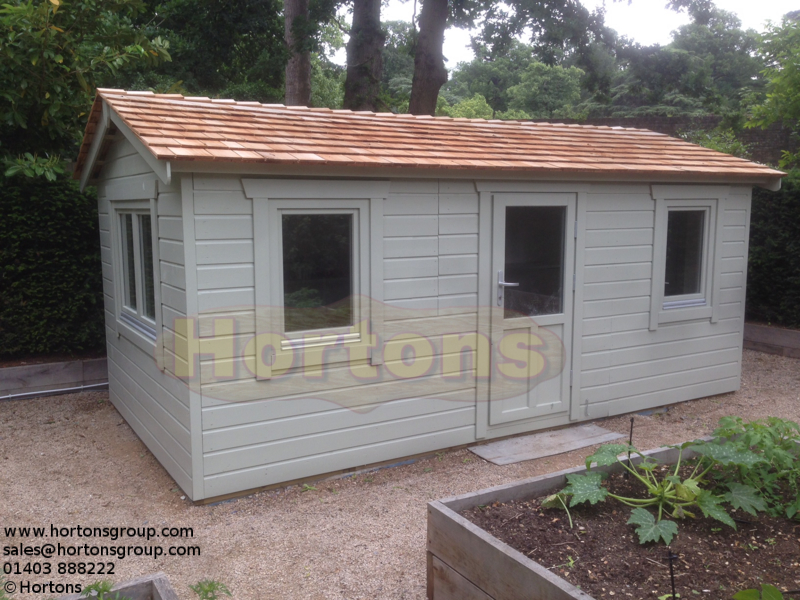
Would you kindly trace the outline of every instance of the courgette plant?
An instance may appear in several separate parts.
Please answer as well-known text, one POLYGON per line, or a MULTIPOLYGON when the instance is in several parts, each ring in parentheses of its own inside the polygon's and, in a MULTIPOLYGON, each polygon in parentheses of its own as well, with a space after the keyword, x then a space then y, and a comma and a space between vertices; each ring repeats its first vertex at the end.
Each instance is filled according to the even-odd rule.
POLYGON ((728 441, 716 442, 688 442, 679 446, 671 446, 678 450, 678 461, 668 469, 657 469, 661 463, 628 444, 610 444, 602 446, 586 460, 587 474, 571 474, 567 476, 568 485, 560 492, 545 499, 542 506, 567 509, 567 499, 570 508, 585 502, 592 504, 611 498, 632 508, 628 524, 635 524, 640 543, 663 540, 668 545, 678 532, 677 522, 666 518, 680 519, 697 516, 698 511, 735 529, 736 525, 724 505, 743 510, 753 515, 766 509, 766 505, 755 487, 736 481, 713 480, 709 475, 715 467, 738 467, 749 469, 765 460, 747 448, 738 447, 728 441), (647 496, 642 498, 628 497, 611 493, 602 483, 605 473, 591 470, 593 462, 598 466, 608 466, 617 463, 643 486, 647 496), (688 476, 681 475, 681 467, 685 465, 682 455, 687 448, 695 452, 700 457, 692 461, 693 467, 688 476), (639 457, 640 461, 631 461, 624 457, 628 452, 639 457), (648 509, 656 510, 655 517, 648 509))
POLYGON ((719 426, 713 433, 714 437, 728 442, 740 449, 754 449, 764 460, 749 467, 731 466, 723 468, 719 474, 720 478, 735 480, 758 489, 767 504, 767 512, 774 517, 800 518, 800 425, 792 421, 773 417, 747 422, 737 417, 723 417, 719 422, 719 426))

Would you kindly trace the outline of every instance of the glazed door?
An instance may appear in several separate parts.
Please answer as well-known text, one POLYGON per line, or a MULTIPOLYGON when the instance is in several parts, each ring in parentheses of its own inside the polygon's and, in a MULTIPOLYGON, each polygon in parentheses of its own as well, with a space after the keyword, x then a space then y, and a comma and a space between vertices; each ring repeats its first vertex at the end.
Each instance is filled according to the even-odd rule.
POLYGON ((568 411, 570 399, 570 367, 574 278, 574 230, 576 214, 576 195, 564 193, 529 193, 525 194, 495 194, 493 204, 491 337, 493 364, 490 386, 489 424, 494 425, 568 411))

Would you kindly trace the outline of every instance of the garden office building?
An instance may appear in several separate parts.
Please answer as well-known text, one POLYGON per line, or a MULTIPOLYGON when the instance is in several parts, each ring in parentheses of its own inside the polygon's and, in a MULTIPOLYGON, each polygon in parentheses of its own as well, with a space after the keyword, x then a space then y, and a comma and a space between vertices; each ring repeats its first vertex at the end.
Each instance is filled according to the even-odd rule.
POLYGON ((198 502, 282 483, 356 469, 456 446, 738 390, 740 382, 751 187, 779 188, 782 172, 650 131, 634 129, 353 112, 100 89, 93 107, 75 174, 83 185, 98 186, 110 393, 114 405, 188 496, 198 502))

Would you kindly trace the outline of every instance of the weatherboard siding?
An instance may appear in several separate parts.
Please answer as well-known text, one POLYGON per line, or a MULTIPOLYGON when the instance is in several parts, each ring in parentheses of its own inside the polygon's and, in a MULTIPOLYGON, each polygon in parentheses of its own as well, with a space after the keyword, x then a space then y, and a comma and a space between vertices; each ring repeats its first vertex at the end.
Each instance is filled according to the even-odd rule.
POLYGON ((576 397, 578 419, 594 418, 737 390, 740 382, 747 244, 747 228, 750 206, 750 188, 733 187, 727 199, 720 200, 722 230, 714 233, 722 242, 718 276, 719 282, 718 320, 714 324, 710 318, 659 324, 656 330, 650 330, 650 294, 652 273, 655 202, 645 190, 626 192, 621 185, 617 193, 588 193, 585 240, 583 302, 579 344, 580 386, 576 397))
MULTIPOLYGON (((474 441, 476 392, 474 384, 442 376, 442 334, 477 331, 477 230, 478 196, 472 182, 394 180, 383 204, 383 290, 385 305, 383 328, 385 347, 402 344, 394 337, 409 332, 429 335, 435 367, 425 378, 425 388, 394 376, 381 364, 385 380, 377 383, 354 381, 352 373, 371 368, 367 364, 350 366, 342 353, 332 352, 323 378, 308 377, 299 367, 269 381, 258 381, 248 369, 239 368, 227 382, 215 379, 214 370, 228 361, 242 367, 242 352, 253 332, 246 326, 223 344, 215 359, 205 359, 201 362, 204 496, 211 497, 288 480, 465 443, 474 441)), ((236 178, 194 176, 195 233, 197 237, 197 275, 202 335, 212 335, 214 319, 237 315, 249 322, 254 300, 250 296, 257 257, 253 255, 252 206, 236 178), (236 304, 214 304, 202 298, 228 292, 238 295, 236 304), (219 278, 211 271, 220 265, 227 271, 219 278)))
MULTIPOLYGON (((140 189, 143 182, 150 182, 150 189, 157 190, 157 225, 160 266, 159 278, 162 306, 163 336, 170 336, 169 324, 177 317, 185 316, 185 274, 183 270, 183 244, 181 230, 180 189, 175 185, 165 186, 156 180, 155 174, 127 141, 123 140, 113 144, 106 157, 98 186, 98 201, 106 324, 110 399, 119 412, 179 485, 187 494, 192 491, 189 392, 185 385, 169 373, 160 369, 156 361, 156 346, 149 352, 129 340, 126 332, 116 321, 116 295, 114 238, 111 203, 123 189, 140 189)), ((135 199, 127 192, 127 199, 135 199)))
MULTIPOLYGON (((656 206, 648 184, 594 184, 579 196, 579 247, 575 340, 566 340, 576 372, 572 411, 490 427, 484 423, 488 386, 443 375, 442 334, 479 331, 479 298, 488 298, 492 277, 478 270, 491 252, 490 227, 481 221, 483 200, 472 181, 394 179, 381 205, 379 253, 383 310, 378 325, 385 350, 400 347, 404 333, 427 335, 434 366, 421 385, 391 375, 391 362, 374 366, 385 376, 381 382, 353 379, 374 369, 366 360, 349 365, 345 351, 330 350, 322 377, 309 377, 299 365, 270 380, 257 380, 253 371, 256 300, 255 273, 262 258, 256 252, 253 203, 246 195, 240 176, 196 173, 179 179, 169 187, 157 183, 161 308, 165 339, 185 348, 187 340, 176 332, 175 318, 194 318, 201 351, 199 381, 192 392, 181 382, 158 368, 152 356, 116 333, 112 239, 109 203, 103 192, 128 181, 138 182, 156 177, 125 141, 109 152, 100 189, 100 223, 112 401, 184 490, 198 500, 473 442, 477 438, 501 436, 605 416, 733 390, 739 386, 750 196, 749 187, 734 188, 720 207, 717 320, 664 323, 650 330, 656 206)), ((178 360, 167 351, 167 369, 178 360)))

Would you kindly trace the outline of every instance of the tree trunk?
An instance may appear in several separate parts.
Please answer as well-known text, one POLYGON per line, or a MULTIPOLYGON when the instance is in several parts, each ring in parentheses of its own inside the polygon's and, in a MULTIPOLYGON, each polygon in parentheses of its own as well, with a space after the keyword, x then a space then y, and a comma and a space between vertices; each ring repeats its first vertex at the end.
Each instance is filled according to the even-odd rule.
POLYGON ((304 40, 296 38, 293 28, 296 19, 300 19, 299 24, 309 19, 309 0, 285 0, 284 8, 285 24, 285 39, 289 53, 289 59, 287 63, 285 74, 285 105, 309 106, 311 98, 311 70, 310 55, 308 51, 298 50, 303 44, 304 40))
POLYGON ((343 105, 345 109, 376 111, 382 71, 382 50, 385 40, 385 34, 381 28, 380 19, 381 0, 354 0, 353 9, 353 20, 347 50, 347 75, 345 83, 343 105))
POLYGON ((410 99, 409 112, 416 115, 434 115, 440 88, 447 80, 447 72, 444 65, 444 59, 442 50, 449 11, 448 0, 423 0, 419 21, 419 35, 416 47, 411 95, 410 99))

